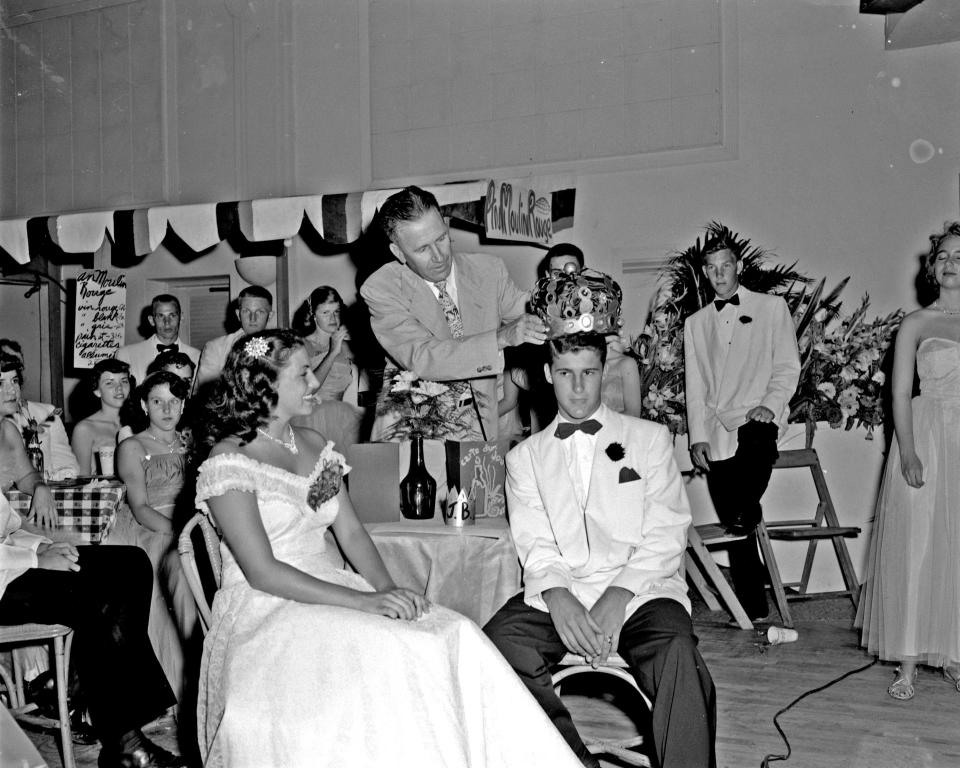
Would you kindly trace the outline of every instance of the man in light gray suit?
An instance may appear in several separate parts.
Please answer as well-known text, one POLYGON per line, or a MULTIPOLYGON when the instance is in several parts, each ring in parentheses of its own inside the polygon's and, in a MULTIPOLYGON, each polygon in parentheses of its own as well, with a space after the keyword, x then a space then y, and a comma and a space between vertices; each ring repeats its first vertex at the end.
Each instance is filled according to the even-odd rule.
POLYGON ((252 334, 264 330, 273 314, 273 296, 267 289, 260 286, 248 286, 241 291, 238 298, 236 313, 241 326, 237 331, 212 339, 205 344, 201 354, 194 384, 195 388, 218 378, 223 369, 227 356, 235 341, 242 336, 252 334))
POLYGON ((703 271, 715 292, 715 300, 688 318, 684 328, 686 402, 691 455, 694 465, 706 473, 710 494, 720 520, 732 534, 748 534, 747 539, 729 547, 731 575, 738 598, 751 619, 760 620, 769 613, 764 583, 768 575, 759 555, 755 530, 762 517, 760 500, 767 487, 777 455, 778 426, 786 421, 789 402, 797 387, 800 365, 794 325, 787 304, 781 297, 751 292, 738 283, 743 261, 736 242, 725 235, 705 243, 703 271))
POLYGON ((466 407, 479 415, 484 440, 497 439, 497 409, 496 378, 504 368, 503 349, 525 343, 542 344, 546 337, 542 320, 524 311, 528 295, 513 283, 501 259, 486 254, 453 252, 447 225, 434 195, 413 185, 387 198, 378 212, 379 223, 390 242, 390 249, 397 261, 383 266, 367 279, 359 290, 369 308, 373 333, 397 366, 434 382, 468 381, 475 401, 466 407))

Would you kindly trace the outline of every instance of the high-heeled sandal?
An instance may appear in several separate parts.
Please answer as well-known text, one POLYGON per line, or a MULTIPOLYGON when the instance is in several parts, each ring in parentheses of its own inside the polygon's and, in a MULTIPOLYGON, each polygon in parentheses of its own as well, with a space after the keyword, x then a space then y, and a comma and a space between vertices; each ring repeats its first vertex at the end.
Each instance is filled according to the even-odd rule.
POLYGON ((949 683, 955 687, 958 692, 960 692, 960 665, 952 668, 945 665, 942 670, 944 679, 949 683))
POLYGON ((888 695, 900 701, 907 701, 911 699, 915 696, 915 688, 914 684, 917 677, 917 673, 916 668, 910 677, 903 673, 902 668, 898 667, 896 670, 896 677, 887 690, 888 695))

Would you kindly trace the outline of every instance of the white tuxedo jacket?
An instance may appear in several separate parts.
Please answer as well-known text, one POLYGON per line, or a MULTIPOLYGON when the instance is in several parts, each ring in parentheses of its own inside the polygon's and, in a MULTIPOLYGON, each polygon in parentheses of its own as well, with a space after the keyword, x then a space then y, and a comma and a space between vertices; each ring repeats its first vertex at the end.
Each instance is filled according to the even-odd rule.
MULTIPOLYGON (((116 359, 126 362, 130 367, 130 375, 136 378, 137 385, 142 384, 146 375, 146 369, 158 354, 157 347, 159 341, 155 333, 151 337, 141 342, 131 344, 121 347, 115 355, 116 359)), ((176 341, 180 352, 187 354, 196 368, 200 355, 200 350, 186 344, 178 337, 176 341)))
POLYGON ((603 425, 597 436, 591 475, 584 509, 579 505, 560 439, 554 435, 558 419, 516 446, 507 456, 506 492, 510 525, 523 569, 526 604, 541 610, 547 610, 540 593, 552 587, 566 587, 588 610, 610 585, 623 587, 636 595, 627 606, 625 619, 641 605, 658 597, 672 598, 691 610, 681 566, 691 516, 687 495, 675 460, 670 432, 663 425, 619 414, 602 405, 593 416, 603 425), (614 442, 623 447, 625 457, 613 461, 605 450, 614 442), (628 468, 640 477, 621 483, 621 471, 628 468))
POLYGON ((782 425, 788 414, 789 402, 796 390, 800 371, 800 363, 794 325, 787 305, 781 297, 752 292, 741 286, 738 291, 741 303, 731 308, 736 311, 730 344, 723 343, 719 334, 719 314, 712 302, 686 319, 684 330, 686 405, 690 445, 701 442, 709 443, 712 460, 729 459, 737 450, 737 429, 746 422, 746 414, 752 407, 763 405, 772 411, 778 424, 782 425))

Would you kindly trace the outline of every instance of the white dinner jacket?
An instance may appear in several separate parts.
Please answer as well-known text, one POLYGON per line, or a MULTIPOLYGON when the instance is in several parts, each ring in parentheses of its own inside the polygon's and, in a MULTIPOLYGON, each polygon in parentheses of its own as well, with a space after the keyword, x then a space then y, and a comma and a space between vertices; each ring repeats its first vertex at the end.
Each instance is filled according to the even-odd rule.
MULTIPOLYGON (((160 342, 155 333, 149 338, 140 342, 126 345, 120 348, 114 357, 129 364, 131 376, 135 377, 137 385, 142 384, 146 374, 146 369, 158 354, 157 346, 160 342)), ((187 354, 196 368, 200 355, 200 350, 186 344, 178 337, 176 341, 180 352, 187 354)))
POLYGON ((712 301, 687 319, 684 326, 685 394, 690 445, 703 441, 709 444, 712 460, 729 459, 737 450, 737 431, 746 421, 746 413, 759 404, 771 409, 779 426, 787 419, 789 402, 796 390, 800 371, 800 363, 794 324, 786 303, 781 297, 752 292, 739 286, 740 305, 731 307, 736 311, 730 344, 722 343, 719 333, 719 315, 712 301))
POLYGON ((580 508, 560 440, 554 434, 559 419, 519 444, 507 454, 506 493, 511 530, 523 569, 526 604, 540 610, 547 610, 540 593, 552 587, 566 587, 588 610, 610 585, 624 587, 636 595, 627 606, 625 619, 641 605, 655 598, 672 598, 691 610, 681 566, 691 514, 685 489, 676 463, 670 433, 663 425, 620 414, 602 405, 593 416, 600 422, 585 507, 580 508), (617 443, 625 450, 623 459, 611 459, 606 448, 617 443), (628 467, 640 478, 621 483, 620 474, 628 467))

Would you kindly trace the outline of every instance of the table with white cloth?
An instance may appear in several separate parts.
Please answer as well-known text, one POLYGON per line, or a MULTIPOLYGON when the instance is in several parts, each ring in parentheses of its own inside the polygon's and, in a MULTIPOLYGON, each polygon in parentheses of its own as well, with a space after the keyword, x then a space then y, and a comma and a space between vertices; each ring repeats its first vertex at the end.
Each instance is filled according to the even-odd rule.
POLYGON ((509 527, 504 518, 481 518, 473 525, 458 528, 446 525, 439 518, 430 520, 405 520, 393 522, 369 523, 365 525, 391 574, 398 585, 421 591, 433 602, 461 613, 482 627, 506 601, 521 589, 521 571, 509 527))

